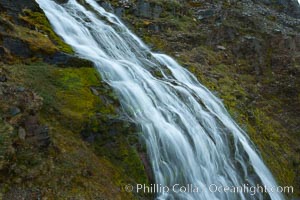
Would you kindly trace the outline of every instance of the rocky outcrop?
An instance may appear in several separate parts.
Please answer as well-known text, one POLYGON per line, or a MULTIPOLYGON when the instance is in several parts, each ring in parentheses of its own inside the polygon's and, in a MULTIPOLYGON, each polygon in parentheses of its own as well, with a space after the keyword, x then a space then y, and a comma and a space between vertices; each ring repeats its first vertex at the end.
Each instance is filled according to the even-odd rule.
POLYGON ((50 24, 36 2, 31 0, 21 1, 12 1, 0 1, 0 5, 6 15, 0 17, 1 24, 0 29, 0 56, 4 58, 4 62, 8 62, 12 63, 16 60, 23 59, 31 60, 32 59, 39 59, 50 64, 54 64, 63 67, 67 66, 80 67, 91 67, 92 63, 86 60, 78 58, 78 57, 72 54, 72 50, 55 34, 51 28, 50 24))
POLYGON ((19 19, 19 14, 22 13, 23 9, 29 9, 36 12, 42 12, 42 11, 36 2, 31 0, 17 0, 13 1, 7 0, 1 0, 0 5, 0 10, 1 10, 11 16, 16 23, 21 23, 21 21, 19 19))
POLYGON ((286 14, 292 16, 290 17, 300 18, 300 13, 299 4, 297 0, 274 0, 276 1, 269 0, 257 1, 259 0, 254 0, 255 3, 260 3, 271 7, 279 12, 282 12, 286 14))
POLYGON ((1 105, 0 107, 2 120, 4 120, 17 129, 19 133, 19 139, 23 140, 31 144, 35 147, 47 147, 50 143, 50 139, 47 126, 40 124, 36 115, 42 107, 42 98, 35 93, 30 90, 12 83, 8 80, 6 75, 2 72, 0 76, 5 77, 4 82, 0 83, 0 101, 1 105))
POLYGON ((92 62, 78 57, 73 55, 67 54, 62 52, 58 52, 54 54, 49 56, 45 56, 44 61, 47 63, 56 65, 60 67, 93 67, 93 63, 92 62))
POLYGON ((17 56, 23 58, 28 58, 32 56, 33 56, 33 54, 29 47, 29 45, 25 42, 17 38, 6 36, 5 36, 1 39, 3 39, 2 43, 3 47, 1 48, 4 48, 12 54, 12 55, 17 56))
POLYGON ((162 13, 163 9, 164 8, 160 5, 154 2, 150 2, 143 0, 139 0, 134 3, 130 1, 119 1, 117 5, 114 6, 110 3, 106 1, 99 0, 98 2, 102 7, 108 11, 115 13, 118 17, 123 17, 125 13, 125 11, 133 14, 137 17, 147 18, 150 19, 154 19, 159 18, 162 13))

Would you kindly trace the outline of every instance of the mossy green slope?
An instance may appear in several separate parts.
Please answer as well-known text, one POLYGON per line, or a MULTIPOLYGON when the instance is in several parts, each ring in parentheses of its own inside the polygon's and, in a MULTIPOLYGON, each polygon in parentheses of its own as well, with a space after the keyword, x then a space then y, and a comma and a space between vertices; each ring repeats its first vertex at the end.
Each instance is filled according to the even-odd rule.
MULTIPOLYGON (((5 65, 1 67, 10 75, 8 84, 17 84, 30 89, 43 98, 43 104, 38 114, 41 123, 48 126, 52 145, 45 149, 40 149, 33 146, 27 141, 20 141, 17 133, 9 139, 2 134, 1 142, 18 143, 18 148, 14 147, 17 152, 9 154, 13 157, 1 170, 2 193, 7 197, 14 196, 17 191, 28 192, 36 191, 38 195, 52 199, 80 198, 89 199, 101 198, 110 199, 136 199, 139 195, 122 192, 122 186, 126 184, 147 183, 147 177, 136 148, 138 141, 128 142, 129 134, 133 138, 137 137, 134 128, 128 129, 125 121, 118 124, 126 128, 120 128, 117 136, 110 136, 107 131, 111 128, 107 124, 103 124, 101 120, 115 120, 118 116, 116 105, 112 105, 115 100, 110 100, 111 104, 104 103, 100 97, 91 92, 91 87, 99 87, 99 95, 108 96, 113 96, 113 92, 104 84, 94 68, 60 68, 42 63, 33 63, 29 65, 5 65), (82 140, 81 131, 86 129, 87 124, 95 131, 100 129, 101 136, 106 138, 104 142, 101 138, 91 143, 82 140), (104 145, 109 143, 113 144, 116 148, 111 150, 109 146, 104 145), (96 115, 101 115, 103 119, 98 119, 96 115), (114 116, 109 119, 105 116, 114 116)), ((5 125, 5 133, 9 134, 7 130, 16 132, 16 128, 5 125)), ((11 148, 4 146, 3 154, 11 148)), ((5 115, 7 110, 0 111, 5 115)))
MULTIPOLYGON (((0 133, 0 178, 1 196, 5 199, 14 199, 23 198, 34 199, 38 198, 59 199, 146 199, 150 197, 138 194, 123 192, 123 184, 148 183, 148 178, 140 157, 144 153, 138 139, 138 128, 122 116, 122 110, 115 94, 101 79, 99 72, 88 63, 78 58, 74 64, 70 63, 65 64, 61 67, 44 63, 45 58, 61 52, 72 54, 73 50, 57 36, 43 12, 39 9, 35 2, 30 2, 35 11, 25 8, 13 13, 9 10, 0 14, 0 47, 3 52, 0 56, 0 122, 1 126, 0 133), (13 53, 14 45, 7 42, 2 47, 5 37, 26 48, 25 56, 13 53)), ((22 2, 15 2, 17 7, 22 6, 22 2)), ((4 6, 10 6, 14 3, 5 3, 4 6)))

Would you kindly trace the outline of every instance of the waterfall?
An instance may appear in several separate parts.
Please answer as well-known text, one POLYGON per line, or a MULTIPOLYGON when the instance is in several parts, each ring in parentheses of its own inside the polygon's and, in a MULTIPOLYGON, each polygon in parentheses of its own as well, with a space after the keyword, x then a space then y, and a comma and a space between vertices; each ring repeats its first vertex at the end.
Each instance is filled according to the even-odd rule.
POLYGON ((250 187, 255 187, 259 184, 268 188, 277 187, 275 180, 247 135, 231 118, 220 100, 213 95, 210 91, 198 82, 194 75, 180 65, 169 56, 158 53, 154 53, 113 14, 105 11, 95 0, 85 0, 85 4, 72 0, 60 5, 52 0, 36 0, 45 13, 56 33, 62 37, 74 50, 81 57, 92 61, 104 80, 112 87, 117 94, 123 108, 142 129, 141 136, 145 142, 153 171, 155 183, 165 186, 192 184, 199 187, 199 192, 163 192, 156 195, 157 199, 213 200, 218 199, 224 200, 265 199, 279 200, 284 198, 282 194, 275 192, 250 194, 249 192, 212 192, 207 187, 211 185, 226 187, 246 185, 250 187))

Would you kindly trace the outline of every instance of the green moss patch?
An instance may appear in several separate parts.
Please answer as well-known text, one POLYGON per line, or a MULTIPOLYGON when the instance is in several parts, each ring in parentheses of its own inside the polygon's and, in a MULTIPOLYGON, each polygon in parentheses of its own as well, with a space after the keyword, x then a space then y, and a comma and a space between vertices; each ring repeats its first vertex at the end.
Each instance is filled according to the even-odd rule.
POLYGON ((42 33, 51 39, 59 49, 60 50, 67 53, 73 53, 73 52, 72 48, 68 45, 53 31, 51 26, 48 20, 44 14, 45 13, 36 12, 26 9, 23 10, 24 13, 25 14, 19 17, 30 25, 37 29, 42 33))
POLYGON ((44 103, 39 114, 39 119, 42 124, 48 125, 52 142, 49 148, 45 151, 37 153, 36 150, 24 146, 17 155, 16 166, 13 173, 6 174, 10 181, 6 181, 2 193, 9 195, 15 192, 11 189, 26 190, 35 189, 50 199, 80 198, 91 199, 99 198, 110 199, 138 199, 140 195, 122 192, 122 186, 126 184, 147 183, 147 177, 137 151, 137 136, 134 128, 119 120, 116 135, 111 135, 112 121, 118 118, 117 110, 119 105, 116 101, 113 93, 102 81, 95 68, 60 68, 42 63, 36 63, 28 65, 22 65, 4 66, 11 75, 10 80, 33 90, 42 97, 44 103), (84 142, 81 133, 84 129, 101 136, 93 142, 84 142), (97 88, 98 94, 90 89, 97 88), (111 149, 112 144, 115 148, 111 149))

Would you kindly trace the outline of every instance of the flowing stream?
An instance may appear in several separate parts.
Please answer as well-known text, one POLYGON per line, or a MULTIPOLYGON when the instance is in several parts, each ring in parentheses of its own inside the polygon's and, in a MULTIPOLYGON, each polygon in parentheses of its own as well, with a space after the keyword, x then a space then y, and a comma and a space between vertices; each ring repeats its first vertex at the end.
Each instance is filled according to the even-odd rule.
POLYGON ((157 193, 156 199, 219 200, 270 199, 275 200, 284 199, 283 195, 277 192, 262 193, 240 192, 216 192, 208 190, 211 185, 223 187, 240 186, 257 187, 257 184, 271 188, 277 187, 275 180, 247 135, 231 118, 220 100, 213 95, 209 90, 199 83, 193 75, 169 56, 158 53, 154 53, 113 14, 105 11, 95 0, 85 0, 85 4, 72 0, 60 5, 52 0, 36 0, 44 11, 57 34, 61 36, 65 42, 72 46, 78 56, 93 61, 103 79, 113 88, 126 112, 140 126, 154 174, 155 183, 167 186, 192 184, 199 188, 199 192, 178 192, 174 191, 157 193))

